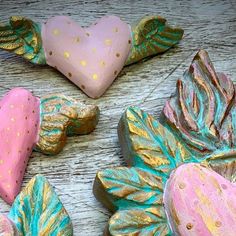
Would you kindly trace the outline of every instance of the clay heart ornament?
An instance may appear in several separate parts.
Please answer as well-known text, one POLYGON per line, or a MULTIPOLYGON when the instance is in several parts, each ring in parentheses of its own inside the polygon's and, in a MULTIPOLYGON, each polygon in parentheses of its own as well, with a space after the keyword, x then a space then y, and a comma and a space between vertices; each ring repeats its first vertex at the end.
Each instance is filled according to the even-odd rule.
POLYGON ((10 25, 0 25, 0 48, 13 52, 36 64, 47 64, 56 68, 70 80, 83 90, 87 95, 93 98, 98 98, 104 93, 114 80, 124 66, 134 63, 146 57, 161 53, 167 50, 180 41, 183 35, 183 30, 179 28, 172 28, 166 24, 166 19, 156 16, 143 17, 133 28, 116 16, 105 16, 87 28, 83 28, 66 16, 57 16, 50 19, 41 26, 27 18, 14 16, 10 18, 10 25))
POLYGON ((123 67, 128 56, 131 46, 131 28, 117 17, 113 16, 108 16, 104 17, 88 28, 83 28, 66 16, 58 16, 50 19, 42 28, 42 38, 47 64, 55 67, 90 96, 94 98, 101 96, 112 82, 123 67))
POLYGON ((221 176, 212 170, 198 164, 184 164, 171 173, 169 180, 168 179, 164 193, 164 203, 166 211, 172 231, 177 235, 186 236, 199 236, 197 235, 212 236, 221 235, 234 236, 236 231, 236 185, 221 176))
POLYGON ((122 152, 128 165, 124 167, 109 168, 98 172, 95 179, 93 188, 95 197, 114 213, 107 225, 104 235, 109 236, 157 235, 164 236, 176 235, 181 236, 235 236, 236 228, 236 187, 235 182, 236 154, 236 132, 235 125, 236 104, 235 100, 236 88, 230 78, 221 73, 216 73, 212 63, 206 51, 200 50, 195 56, 189 68, 184 74, 183 78, 179 79, 176 84, 177 90, 166 103, 159 120, 137 107, 129 107, 121 117, 118 127, 118 134, 122 152))
POLYGON ((48 95, 40 99, 34 96, 27 90, 20 88, 15 88, 5 95, 0 102, 0 120, 1 118, 0 128, 0 195, 7 203, 11 204, 19 192, 26 167, 33 148, 45 154, 55 154, 61 151, 65 144, 67 135, 84 134, 91 132, 95 127, 98 121, 99 109, 95 106, 86 106, 72 99, 62 95, 48 95))
POLYGON ((10 210, 8 217, 0 215, 0 235, 18 236, 19 235, 58 235, 73 236, 73 228, 71 220, 66 210, 57 195, 53 188, 47 180, 46 178, 40 175, 35 175, 26 186, 20 193, 15 200, 10 210))

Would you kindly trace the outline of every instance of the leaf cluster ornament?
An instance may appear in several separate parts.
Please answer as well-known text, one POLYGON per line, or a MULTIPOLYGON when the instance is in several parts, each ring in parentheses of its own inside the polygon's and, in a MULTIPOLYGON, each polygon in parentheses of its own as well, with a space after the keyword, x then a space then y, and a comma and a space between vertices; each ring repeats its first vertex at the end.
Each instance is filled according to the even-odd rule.
POLYGON ((22 191, 17 197, 14 202, 7 219, 5 216, 0 216, 0 229, 1 235, 21 236, 26 235, 56 235, 73 236, 73 229, 71 220, 69 216, 58 197, 53 188, 49 183, 46 178, 40 175, 37 175, 30 180, 30 181, 22 191), (4 222, 1 220, 4 219, 4 222))
POLYGON ((174 234, 183 236, 200 235, 208 236, 223 235, 226 231, 228 236, 234 236, 236 217, 235 213, 236 205, 235 194, 236 188, 234 183, 229 181, 235 180, 235 131, 235 88, 231 80, 225 75, 216 73, 208 55, 204 50, 200 50, 194 58, 190 67, 184 74, 183 79, 177 80, 177 91, 165 105, 160 121, 155 120, 154 118, 137 107, 131 107, 127 109, 121 118, 118 129, 119 138, 123 153, 129 167, 119 167, 108 169, 98 172, 94 184, 94 193, 97 199, 103 203, 106 207, 115 213, 110 219, 104 235, 120 236, 143 235, 160 235, 165 236, 174 234), (212 170, 213 168, 230 180, 228 180, 212 170))
POLYGON ((0 25, 0 48, 9 51, 13 52, 36 64, 47 64, 57 69, 89 96, 93 98, 97 98, 101 96, 112 83, 124 66, 131 64, 153 55, 164 52, 179 42, 183 35, 183 30, 179 28, 173 28, 166 24, 166 19, 156 16, 143 17, 133 28, 119 18, 114 16, 105 16, 87 28, 83 28, 66 16, 57 16, 50 19, 41 26, 29 19, 19 16, 11 16, 9 24, 4 25, 0 25))
POLYGON ((52 155, 56 154, 62 150, 65 144, 68 135, 87 134, 94 130, 97 124, 99 115, 99 109, 95 106, 87 106, 78 102, 73 99, 60 94, 47 95, 41 98, 37 98, 28 91, 21 88, 15 88, 10 91, 4 96, 0 102, 0 119, 1 117, 0 129, 0 195, 7 203, 11 204, 19 192, 24 174, 28 161, 33 149, 48 155, 52 155))

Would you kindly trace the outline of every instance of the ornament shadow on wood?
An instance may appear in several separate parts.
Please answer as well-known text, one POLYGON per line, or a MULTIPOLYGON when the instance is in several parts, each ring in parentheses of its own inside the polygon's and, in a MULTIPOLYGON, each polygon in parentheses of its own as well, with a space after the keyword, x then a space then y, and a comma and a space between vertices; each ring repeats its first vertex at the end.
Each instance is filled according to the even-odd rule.
POLYGON ((97 106, 88 106, 64 95, 60 94, 56 94, 48 95, 38 98, 33 95, 27 90, 20 88, 15 88, 8 92, 0 101, 0 118, 1 116, 0 130, 0 195, 7 203, 11 204, 19 192, 24 174, 28 161, 33 149, 48 155, 53 155, 59 153, 63 148, 66 142, 67 136, 83 134, 87 134, 93 131, 98 122, 99 110, 97 106))
POLYGON ((10 210, 9 216, 0 215, 0 231, 1 235, 17 236, 30 235, 58 235, 73 236, 73 229, 71 220, 68 214, 54 190, 45 177, 39 175, 35 175, 17 197, 14 202, 10 210))
POLYGON ((93 98, 98 98, 104 93, 114 80, 125 65, 131 64, 153 55, 164 52, 179 42, 183 35, 183 30, 179 28, 173 28, 167 25, 165 19, 159 16, 151 16, 145 17, 132 27, 117 17, 113 16, 104 16, 88 28, 83 28, 66 16, 57 16, 50 19, 43 25, 38 24, 29 19, 19 16, 12 16, 8 24, 4 25, 0 25, 0 48, 14 53, 36 64, 47 64, 57 69, 89 96, 93 98))
POLYGON ((221 235, 234 236, 236 231, 236 187, 235 182, 236 170, 236 120, 235 87, 232 81, 225 75, 221 73, 216 73, 206 51, 200 50, 194 58, 189 69, 184 74, 183 78, 177 81, 177 92, 166 102, 159 122, 137 107, 129 107, 121 118, 118 129, 119 139, 124 157, 128 163, 128 167, 115 167, 98 172, 94 184, 94 193, 97 199, 103 203, 106 207, 115 213, 110 219, 104 234, 113 236, 130 235, 179 235, 184 236, 199 235, 210 236, 221 235))

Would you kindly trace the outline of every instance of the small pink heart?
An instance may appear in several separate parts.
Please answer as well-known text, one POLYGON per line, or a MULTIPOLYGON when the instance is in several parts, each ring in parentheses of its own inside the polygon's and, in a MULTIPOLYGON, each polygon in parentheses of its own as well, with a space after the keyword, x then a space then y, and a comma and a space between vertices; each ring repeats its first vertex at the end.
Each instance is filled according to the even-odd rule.
POLYGON ((183 164, 174 171, 171 175, 164 192, 164 203, 169 222, 172 230, 176 235, 187 236, 219 236, 224 235, 231 236, 235 236, 236 232, 236 185, 226 179, 212 170, 198 164, 183 164))
POLYGON ((35 144, 37 143, 40 119, 39 108, 39 99, 35 97, 28 91, 20 88, 12 89, 12 90, 4 96, 0 102, 0 178, 0 195, 7 203, 11 204, 20 190, 22 181, 29 157, 35 144))
POLYGON ((96 23, 87 28, 83 28, 66 16, 59 16, 49 19, 42 29, 42 34, 43 44, 46 56, 47 64, 55 67, 78 86, 87 94, 91 97, 96 98, 102 95, 111 84, 123 67, 130 51, 131 45, 131 33, 130 26, 115 16, 106 16, 97 21, 96 23))

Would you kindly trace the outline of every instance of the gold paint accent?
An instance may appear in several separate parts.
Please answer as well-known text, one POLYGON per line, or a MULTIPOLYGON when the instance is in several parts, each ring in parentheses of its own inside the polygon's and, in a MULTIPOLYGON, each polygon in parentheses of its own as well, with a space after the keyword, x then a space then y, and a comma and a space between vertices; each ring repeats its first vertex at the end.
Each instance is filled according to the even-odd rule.
POLYGON ((120 57, 120 53, 116 53, 116 57, 120 57))
POLYGON ((95 53, 97 52, 97 49, 96 48, 92 48, 92 52, 95 53))
POLYGON ((78 43, 80 42, 80 37, 76 37, 75 41, 78 43))
POLYGON ((106 44, 104 45, 110 46, 112 44, 112 40, 110 39, 105 39, 104 43, 106 44))
POLYGON ((93 74, 92 78, 95 80, 99 79, 98 78, 98 75, 97 74, 93 74))
POLYGON ((119 31, 118 27, 114 27, 116 28, 113 28, 113 32, 117 33, 119 31))
POLYGON ((192 223, 188 223, 186 226, 187 229, 190 230, 193 228, 193 224, 192 223))
POLYGON ((100 61, 100 66, 103 67, 106 65, 105 61, 101 60, 103 61, 100 61))
POLYGON ((220 221, 216 221, 215 224, 216 227, 221 227, 222 223, 220 221))
POLYGON ((70 53, 66 51, 64 53, 64 57, 68 59, 70 57, 70 53))
POLYGON ((87 65, 87 61, 83 60, 81 60, 80 63, 82 66, 86 66, 87 65))
POLYGON ((53 31, 53 35, 58 36, 60 33, 59 29, 54 29, 53 31))
POLYGON ((179 182, 179 187, 180 189, 184 189, 186 186, 186 184, 182 182, 180 184, 179 182))
POLYGON ((88 31, 86 34, 89 38, 90 34, 88 31))

